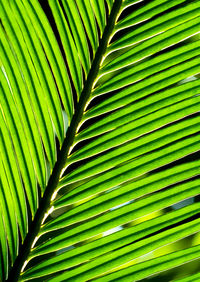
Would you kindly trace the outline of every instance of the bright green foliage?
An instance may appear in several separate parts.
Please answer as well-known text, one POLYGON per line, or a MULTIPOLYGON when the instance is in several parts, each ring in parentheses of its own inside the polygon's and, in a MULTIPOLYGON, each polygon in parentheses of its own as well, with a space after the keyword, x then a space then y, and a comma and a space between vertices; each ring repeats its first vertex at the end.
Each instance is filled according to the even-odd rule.
POLYGON ((38 0, 0 0, 0 197, 0 281, 98 281, 138 281, 153 275, 174 275, 173 281, 199 281, 200 277, 197 268, 181 275, 177 267, 195 260, 199 269, 200 246, 196 233, 200 232, 199 204, 200 170, 199 148, 200 140, 200 78, 200 1, 176 0, 48 0, 44 9, 38 0))

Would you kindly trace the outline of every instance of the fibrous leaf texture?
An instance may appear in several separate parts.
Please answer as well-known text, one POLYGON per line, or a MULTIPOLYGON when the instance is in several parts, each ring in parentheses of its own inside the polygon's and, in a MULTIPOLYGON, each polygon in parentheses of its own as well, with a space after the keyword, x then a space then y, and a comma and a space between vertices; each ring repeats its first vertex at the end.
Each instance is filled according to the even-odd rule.
POLYGON ((200 145, 200 36, 200 1, 180 0, 31 0, 0 0, 0 281, 103 281, 138 281, 148 278, 152 281, 158 281, 156 277, 165 277, 165 281, 199 281, 200 233, 199 203, 200 173, 199 149, 200 145), (180 265, 190 266, 193 260, 193 266, 183 271, 180 265))

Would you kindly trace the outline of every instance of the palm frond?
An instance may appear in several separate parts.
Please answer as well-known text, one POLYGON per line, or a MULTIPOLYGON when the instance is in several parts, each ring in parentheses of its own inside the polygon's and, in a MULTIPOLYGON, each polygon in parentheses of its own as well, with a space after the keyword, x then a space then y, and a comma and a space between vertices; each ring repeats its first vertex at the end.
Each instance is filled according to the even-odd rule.
MULTIPOLYGON (((199 113, 200 97, 199 58, 200 1, 174 0, 151 1, 121 0, 53 0, 40 4, 38 0, 1 0, 0 5, 1 20, 0 25, 0 67, 1 88, 0 103, 0 171, 0 280, 17 281, 137 281, 199 259, 200 249, 199 244, 182 245, 170 250, 170 246, 190 238, 200 231, 198 215, 200 208, 197 198, 200 186, 199 171, 200 118, 199 113), (175 208, 178 202, 182 208, 175 208)), ((199 273, 192 272, 191 278, 175 277, 181 281, 198 281, 199 273)))

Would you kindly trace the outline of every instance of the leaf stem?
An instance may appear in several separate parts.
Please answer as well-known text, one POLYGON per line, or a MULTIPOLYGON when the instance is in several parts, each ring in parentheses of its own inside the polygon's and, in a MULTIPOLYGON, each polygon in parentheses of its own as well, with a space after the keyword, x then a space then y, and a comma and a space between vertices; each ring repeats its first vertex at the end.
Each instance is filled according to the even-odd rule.
POLYGON ((39 232, 44 216, 47 212, 49 208, 51 203, 51 199, 54 192, 58 185, 60 176, 65 164, 70 151, 70 148, 73 144, 75 137, 77 128, 82 118, 84 112, 85 106, 91 94, 92 88, 95 81, 97 77, 100 67, 101 62, 106 52, 107 47, 115 25, 120 9, 123 0, 116 0, 113 5, 110 15, 101 40, 94 59, 86 81, 85 85, 81 94, 80 100, 75 110, 75 112, 61 149, 58 153, 57 161, 51 175, 47 186, 44 194, 39 203, 39 207, 31 224, 30 223, 29 231, 25 239, 23 244, 20 246, 19 253, 11 270, 7 282, 13 282, 18 281, 20 276, 21 270, 24 264, 27 260, 33 243, 39 232))

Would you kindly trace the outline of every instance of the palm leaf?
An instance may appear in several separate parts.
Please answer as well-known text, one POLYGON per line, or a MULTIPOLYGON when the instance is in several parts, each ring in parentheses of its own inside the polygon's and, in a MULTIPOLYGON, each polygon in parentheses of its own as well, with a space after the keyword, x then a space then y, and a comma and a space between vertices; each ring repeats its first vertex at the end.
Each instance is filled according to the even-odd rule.
POLYGON ((38 0, 2 0, 0 4, 1 19, 0 46, 1 84, 0 107, 0 163, 1 167, 0 184, 0 281, 135 281, 144 279, 161 272, 167 277, 172 274, 177 281, 198 281, 199 275, 197 268, 181 275, 178 267, 196 260, 199 267, 200 244, 193 239, 200 230, 199 212, 200 208, 198 199, 200 183, 199 174, 200 162, 199 158, 200 128, 199 106, 200 102, 199 58, 200 1, 168 0, 137 1, 133 0, 82 0, 57 0, 42 2, 42 7, 38 0))

